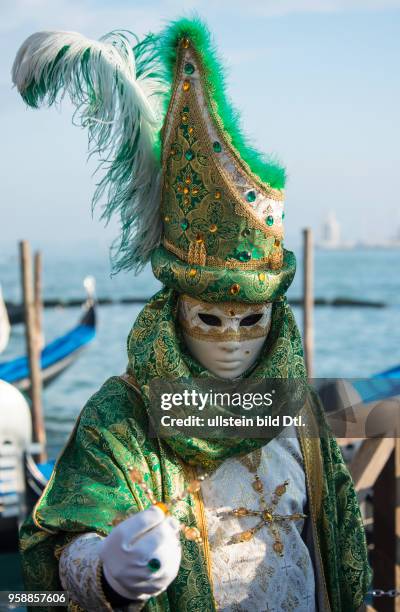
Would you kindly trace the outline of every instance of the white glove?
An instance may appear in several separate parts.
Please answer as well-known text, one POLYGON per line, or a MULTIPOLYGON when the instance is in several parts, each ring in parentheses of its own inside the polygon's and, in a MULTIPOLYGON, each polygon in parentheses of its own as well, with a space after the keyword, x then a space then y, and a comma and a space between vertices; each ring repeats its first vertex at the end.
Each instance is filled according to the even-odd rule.
POLYGON ((179 538, 179 522, 171 516, 167 516, 160 508, 153 506, 125 520, 115 527, 107 537, 101 542, 100 553, 105 578, 112 589, 122 596, 132 601, 144 601, 163 592, 177 576, 181 559, 181 548, 179 538))

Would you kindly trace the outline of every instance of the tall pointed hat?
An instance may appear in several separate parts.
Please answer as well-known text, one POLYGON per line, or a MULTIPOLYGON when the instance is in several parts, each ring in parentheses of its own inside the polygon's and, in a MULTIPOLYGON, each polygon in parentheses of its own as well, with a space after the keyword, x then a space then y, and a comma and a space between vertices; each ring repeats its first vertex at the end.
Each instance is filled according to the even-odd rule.
POLYGON ((96 151, 107 154, 107 171, 95 194, 95 202, 107 195, 103 216, 108 219, 115 210, 120 212, 122 231, 115 255, 116 268, 140 269, 150 258, 155 276, 167 286, 210 302, 229 301, 256 302, 273 301, 284 294, 292 281, 295 271, 295 255, 283 248, 284 191, 285 171, 279 164, 261 155, 250 146, 241 133, 237 115, 226 100, 223 73, 207 29, 199 20, 184 19, 170 25, 159 35, 150 35, 131 49, 124 35, 113 33, 99 41, 91 41, 75 33, 47 32, 35 34, 26 41, 18 53, 13 70, 13 79, 26 101, 33 106, 45 99, 52 105, 59 91, 66 90, 81 111, 82 123, 89 128, 91 141, 96 151))

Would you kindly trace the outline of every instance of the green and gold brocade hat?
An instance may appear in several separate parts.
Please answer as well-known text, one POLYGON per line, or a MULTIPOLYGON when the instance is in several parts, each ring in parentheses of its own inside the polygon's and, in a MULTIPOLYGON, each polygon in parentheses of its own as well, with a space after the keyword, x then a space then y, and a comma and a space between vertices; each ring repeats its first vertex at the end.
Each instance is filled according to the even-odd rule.
POLYGON ((285 173, 281 167, 264 159, 246 144, 238 128, 233 111, 229 108, 225 98, 222 73, 212 48, 209 34, 202 23, 190 21, 182 21, 175 24, 168 33, 165 42, 169 49, 169 59, 173 68, 172 91, 162 130, 162 163, 163 179, 161 205, 163 228, 161 245, 152 253, 152 264, 155 277, 179 291, 213 302, 232 300, 252 302, 272 301, 284 294, 292 281, 295 270, 295 259, 293 254, 283 249, 284 187, 285 173))
POLYGON ((45 101, 50 106, 66 92, 78 109, 82 125, 89 130, 89 142, 105 163, 106 172, 94 195, 94 203, 102 201, 104 218, 108 221, 115 212, 120 214, 121 236, 114 248, 114 270, 131 269, 137 272, 150 260, 156 277, 167 286, 210 302, 232 301, 249 302, 273 301, 284 295, 292 281, 295 271, 295 256, 283 248, 284 191, 285 171, 278 163, 259 154, 245 139, 240 129, 237 114, 226 99, 223 72, 206 26, 199 19, 183 19, 171 24, 158 35, 151 34, 133 47, 126 33, 110 33, 95 42, 75 32, 39 32, 29 37, 20 48, 13 66, 13 80, 25 101, 35 108, 45 101))

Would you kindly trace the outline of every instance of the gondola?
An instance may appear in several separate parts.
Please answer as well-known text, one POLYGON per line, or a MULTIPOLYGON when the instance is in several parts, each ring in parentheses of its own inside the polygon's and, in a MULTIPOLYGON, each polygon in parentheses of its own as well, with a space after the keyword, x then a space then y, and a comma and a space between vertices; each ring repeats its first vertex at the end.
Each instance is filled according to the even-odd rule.
MULTIPOLYGON (((65 334, 57 338, 45 346, 41 353, 41 363, 43 386, 45 387, 58 377, 61 373, 75 361, 82 350, 92 341, 95 336, 96 328, 96 320, 95 305, 93 300, 90 296, 85 305, 85 312, 76 326, 65 334)), ((20 390, 25 391, 29 389, 29 366, 27 357, 23 356, 6 362, 0 363, 0 379, 12 384, 20 390)))
MULTIPOLYGON (((52 461, 41 464, 36 463, 33 456, 38 451, 37 444, 32 442, 32 420, 30 409, 25 396, 20 392, 29 388, 28 363, 25 356, 0 365, 0 541, 0 553, 16 552, 18 539, 18 526, 41 494, 50 476, 54 465, 52 461)), ((88 296, 84 306, 84 313, 76 327, 45 346, 41 353, 43 384, 47 385, 73 363, 83 348, 94 338, 96 329, 96 316, 94 300, 94 279, 87 277, 84 283, 88 296)))
POLYGON ((360 396, 362 402, 367 403, 385 400, 400 395, 400 365, 397 366, 384 371, 368 379, 363 379, 352 381, 353 386, 360 396))

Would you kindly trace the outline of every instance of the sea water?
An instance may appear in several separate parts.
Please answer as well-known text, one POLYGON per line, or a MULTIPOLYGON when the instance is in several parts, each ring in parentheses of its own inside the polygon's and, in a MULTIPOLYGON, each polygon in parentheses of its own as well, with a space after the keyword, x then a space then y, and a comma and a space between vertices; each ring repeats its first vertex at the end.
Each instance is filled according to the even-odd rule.
MULTIPOLYGON (((320 306, 314 309, 315 340, 314 377, 367 377, 400 363, 400 250, 366 250, 315 251, 315 296, 330 299, 337 297, 385 302, 386 308, 345 307, 320 306)), ((142 306, 138 304, 115 304, 98 307, 98 329, 96 338, 82 353, 74 364, 44 391, 44 404, 50 456, 54 457, 62 446, 76 418, 86 401, 110 376, 123 373, 126 365, 126 338, 142 306)), ((124 273, 111 278, 107 249, 99 246, 80 245, 64 249, 46 248, 42 247, 44 263, 43 290, 45 298, 85 298, 81 280, 89 274, 96 278, 98 296, 118 300, 131 297, 150 297, 160 286, 148 268, 138 277, 124 273)), ((21 300, 17 246, 2 252, 0 260, 0 280, 5 298, 12 301, 21 300)), ((76 324, 81 314, 80 308, 44 309, 44 326, 46 341, 51 340, 67 331, 76 324)), ((9 346, 0 357, 0 361, 10 359, 25 352, 23 325, 14 326, 9 346)), ((298 273, 288 293, 288 298, 301 298, 301 259, 298 255, 298 273)), ((302 309, 294 306, 294 311, 300 330, 302 322, 302 309)))

